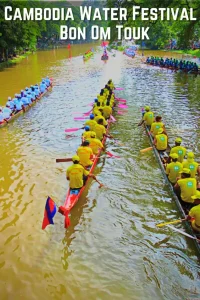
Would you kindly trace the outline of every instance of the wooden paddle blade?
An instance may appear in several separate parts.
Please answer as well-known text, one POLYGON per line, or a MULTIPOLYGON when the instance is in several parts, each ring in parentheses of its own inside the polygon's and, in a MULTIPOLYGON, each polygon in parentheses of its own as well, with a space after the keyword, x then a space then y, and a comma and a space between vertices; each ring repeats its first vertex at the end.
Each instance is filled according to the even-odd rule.
POLYGON ((176 220, 164 223, 156 224, 157 227, 162 227, 169 224, 174 224, 179 223, 185 220, 186 219, 178 219, 180 220, 176 220))
POLYGON ((153 149, 153 147, 150 147, 140 150, 141 153, 143 153, 153 149))
POLYGON ((56 159, 56 163, 63 162, 71 162, 72 160, 72 158, 63 158, 61 159, 56 159))

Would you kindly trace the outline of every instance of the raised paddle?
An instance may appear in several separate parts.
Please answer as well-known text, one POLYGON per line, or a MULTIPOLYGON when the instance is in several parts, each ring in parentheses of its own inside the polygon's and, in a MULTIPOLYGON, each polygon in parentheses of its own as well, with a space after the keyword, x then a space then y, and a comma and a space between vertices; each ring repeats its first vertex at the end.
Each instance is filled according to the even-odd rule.
POLYGON ((124 88, 116 87, 115 90, 124 90, 124 88))
POLYGON ((153 149, 153 147, 147 147, 149 148, 141 149, 140 152, 143 153, 153 149))
POLYGON ((171 224, 181 223, 182 222, 187 220, 185 219, 179 219, 177 220, 176 220, 164 223, 156 224, 157 227, 161 227, 171 224))

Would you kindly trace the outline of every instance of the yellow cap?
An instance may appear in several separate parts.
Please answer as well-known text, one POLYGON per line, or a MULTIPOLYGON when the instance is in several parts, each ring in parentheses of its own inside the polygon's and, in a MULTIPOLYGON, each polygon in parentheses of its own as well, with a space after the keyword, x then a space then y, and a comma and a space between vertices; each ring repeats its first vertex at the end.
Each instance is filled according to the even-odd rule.
POLYGON ((188 152, 187 157, 190 158, 194 158, 194 153, 192 152, 188 152))
POLYGON ((163 128, 159 128, 158 133, 158 134, 162 134, 163 132, 163 128))
POLYGON ((175 142, 177 143, 181 143, 182 141, 182 139, 180 138, 176 138, 175 142))
POLYGON ((191 196, 191 197, 193 200, 200 199, 200 191, 197 190, 195 195, 191 196))
POLYGON ((178 154, 174 153, 172 153, 171 155, 170 153, 170 157, 173 159, 178 159, 178 154))
POLYGON ((179 173, 182 173, 191 174, 191 173, 190 169, 186 168, 183 168, 181 172, 179 173))
POLYGON ((145 106, 145 110, 148 111, 150 110, 150 107, 149 106, 145 106))
POLYGON ((73 163, 75 161, 80 161, 80 159, 78 155, 74 155, 72 158, 73 163))

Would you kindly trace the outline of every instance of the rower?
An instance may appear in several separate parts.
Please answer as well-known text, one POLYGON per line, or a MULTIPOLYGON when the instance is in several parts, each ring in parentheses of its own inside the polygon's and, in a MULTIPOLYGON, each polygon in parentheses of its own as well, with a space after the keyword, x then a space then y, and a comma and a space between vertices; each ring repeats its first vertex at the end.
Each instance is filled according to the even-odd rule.
POLYGON ((155 120, 156 121, 152 123, 151 128, 151 132, 153 136, 156 136, 158 132, 159 129, 162 128, 163 128, 164 133, 166 134, 165 127, 163 123, 160 121, 162 121, 162 117, 160 116, 156 116, 155 120))
POLYGON ((178 161, 178 154, 174 153, 170 155, 170 156, 172 160, 172 162, 168 164, 167 165, 166 169, 166 173, 168 177, 169 180, 172 184, 173 185, 176 183, 177 179, 178 176, 181 171, 182 171, 183 167, 181 163, 179 162, 178 161))
POLYGON ((185 155, 186 155, 186 148, 182 147, 181 145, 182 139, 180 138, 176 138, 175 142, 175 146, 172 147, 170 153, 170 154, 175 153, 179 154, 178 155, 178 161, 182 163, 185 155))
POLYGON ((0 107, 0 124, 3 124, 5 120, 4 119, 4 115, 2 109, 2 107, 0 107))
POLYGON ((9 105, 7 103, 5 108, 4 106, 2 113, 3 111, 4 119, 8 120, 9 118, 10 120, 10 118, 12 114, 12 110, 11 110, 9 105))
POLYGON ((87 124, 85 127, 85 132, 83 132, 82 137, 82 141, 86 140, 91 137, 91 133, 93 133, 93 131, 91 131, 89 126, 87 124))
POLYGON ((145 106, 145 111, 142 121, 137 125, 140 126, 145 122, 145 123, 148 128, 149 130, 153 122, 154 118, 154 113, 150 111, 150 107, 149 106, 145 106))
POLYGON ((168 142, 168 138, 164 132, 162 127, 158 130, 158 134, 154 137, 154 142, 153 142, 158 152, 160 153, 164 152, 167 148, 168 142))
POLYGON ((51 82, 48 76, 45 78, 45 82, 48 87, 50 86, 51 82))
POLYGON ((9 105, 11 110, 14 111, 15 105, 11 98, 12 97, 8 97, 8 102, 7 100, 6 106, 9 105))
POLYGON ((89 174, 89 170, 88 172, 80 163, 80 159, 79 156, 75 155, 72 157, 73 165, 68 168, 66 172, 66 177, 69 182, 70 189, 81 189, 85 183, 87 179, 88 176, 94 178, 94 179, 96 178, 93 174, 89 174))
POLYGON ((194 199, 192 198, 191 197, 196 194, 197 186, 196 180, 195 178, 191 178, 191 173, 189 169, 187 168, 183 168, 181 172, 181 178, 179 178, 174 186, 174 189, 176 194, 179 198, 181 201, 189 203, 194 203, 194 199))
POLYGON ((105 119, 105 120, 109 119, 111 114, 112 114, 112 109, 110 105, 109 96, 105 106, 103 108, 103 115, 105 119))
POLYGON ((108 124, 106 120, 102 114, 103 113, 103 109, 99 109, 98 113, 97 111, 95 118, 94 119, 98 124, 98 120, 101 119, 103 120, 103 124, 106 128, 107 127, 107 123, 108 124))
POLYGON ((99 139, 96 138, 96 134, 97 133, 93 132, 92 131, 91 136, 88 140, 90 142, 89 146, 92 150, 93 152, 93 154, 97 155, 99 150, 100 149, 104 150, 104 147, 102 143, 99 139))
POLYGON ((21 111, 22 109, 25 110, 24 106, 21 100, 19 94, 17 100, 15 103, 16 109, 14 113, 16 114, 17 113, 21 111))
POLYGON ((187 168, 190 169, 191 175, 192 179, 193 177, 194 179, 197 172, 200 177, 200 167, 198 163, 194 161, 194 153, 192 152, 188 152, 187 155, 187 160, 184 160, 182 164, 183 166, 183 168, 187 168))
POLYGON ((44 80, 43 80, 41 84, 40 85, 40 89, 41 93, 44 93, 47 87, 44 80))
POLYGON ((92 164, 93 163, 91 159, 93 158, 93 154, 92 150, 89 146, 89 144, 90 144, 88 140, 84 141, 83 141, 81 146, 77 149, 77 155, 78 155, 80 159, 80 163, 83 167, 88 168, 90 168, 92 164))
POLYGON ((189 220, 191 220, 191 225, 194 230, 198 232, 200 232, 200 193, 198 190, 195 195, 191 197, 197 204, 198 201, 198 205, 195 206, 191 208, 188 215, 186 219, 189 220))
POLYGON ((91 131, 94 131, 94 128, 97 123, 94 119, 94 114, 90 114, 90 120, 88 120, 85 122, 86 123, 84 124, 89 126, 91 131))

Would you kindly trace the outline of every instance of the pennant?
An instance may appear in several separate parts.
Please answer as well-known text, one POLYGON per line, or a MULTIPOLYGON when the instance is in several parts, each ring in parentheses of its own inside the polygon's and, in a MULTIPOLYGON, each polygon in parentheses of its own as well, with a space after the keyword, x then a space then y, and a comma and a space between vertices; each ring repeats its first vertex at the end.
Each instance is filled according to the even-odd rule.
POLYGON ((57 211, 55 202, 49 197, 48 197, 46 201, 45 209, 44 212, 44 216, 42 226, 43 231, 46 227, 47 226, 51 224, 54 224, 53 219, 54 215, 55 217, 56 211, 57 211))

